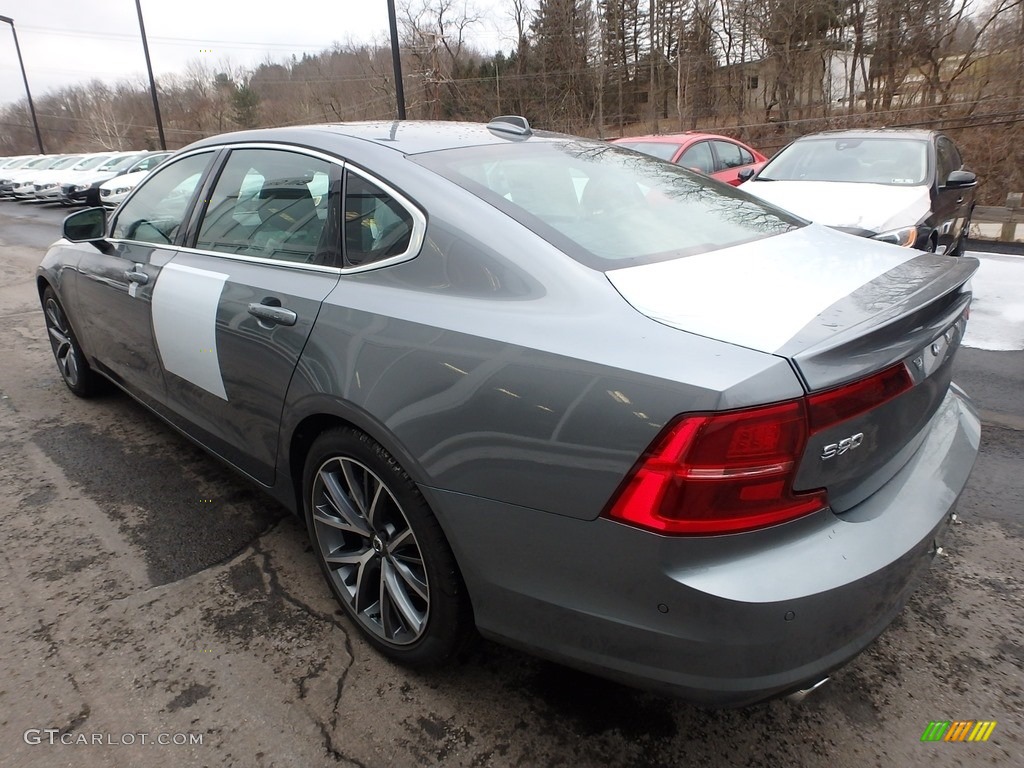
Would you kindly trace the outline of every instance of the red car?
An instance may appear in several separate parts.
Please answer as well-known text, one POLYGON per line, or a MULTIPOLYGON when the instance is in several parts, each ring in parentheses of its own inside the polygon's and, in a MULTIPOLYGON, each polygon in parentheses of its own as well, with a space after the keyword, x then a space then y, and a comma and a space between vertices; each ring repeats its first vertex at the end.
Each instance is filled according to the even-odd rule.
POLYGON ((757 170, 768 160, 765 156, 745 144, 725 136, 696 132, 628 137, 612 140, 613 143, 693 169, 736 187, 741 183, 738 173, 747 168, 757 170))

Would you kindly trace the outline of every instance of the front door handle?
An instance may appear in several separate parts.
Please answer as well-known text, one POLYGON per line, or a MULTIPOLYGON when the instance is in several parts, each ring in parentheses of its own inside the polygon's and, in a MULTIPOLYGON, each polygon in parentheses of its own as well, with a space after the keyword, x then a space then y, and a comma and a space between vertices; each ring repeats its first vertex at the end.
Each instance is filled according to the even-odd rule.
POLYGON ((135 264, 132 270, 123 272, 126 279, 134 283, 141 284, 146 284, 149 280, 149 276, 143 270, 145 265, 139 264, 135 264))
POLYGON ((259 303, 250 303, 248 306, 248 312, 259 320, 268 323, 287 326, 294 326, 299 318, 295 312, 279 306, 275 306, 259 303))

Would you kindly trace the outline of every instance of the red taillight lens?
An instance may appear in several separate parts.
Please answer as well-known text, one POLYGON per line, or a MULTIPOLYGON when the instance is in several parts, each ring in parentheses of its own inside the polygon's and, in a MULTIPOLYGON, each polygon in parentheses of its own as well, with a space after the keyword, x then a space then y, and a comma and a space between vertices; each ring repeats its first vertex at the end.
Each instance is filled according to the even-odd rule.
POLYGON ((905 365, 900 363, 867 378, 827 391, 808 396, 808 411, 811 434, 820 431, 840 422, 857 416, 879 406, 901 394, 913 386, 913 381, 905 365))
POLYGON ((862 380, 804 398, 773 405, 724 413, 687 415, 675 420, 637 465, 606 512, 609 517, 660 532, 674 534, 720 534, 752 530, 801 517, 829 506, 825 489, 796 493, 791 486, 809 436, 887 402, 914 386, 909 373, 902 363, 862 380))
POLYGON ((744 531, 793 519, 828 506, 824 491, 796 494, 791 489, 793 471, 804 449, 807 437, 806 416, 802 399, 776 405, 719 414, 691 415, 676 420, 634 471, 608 512, 610 517, 661 532, 683 534, 712 534, 744 531))

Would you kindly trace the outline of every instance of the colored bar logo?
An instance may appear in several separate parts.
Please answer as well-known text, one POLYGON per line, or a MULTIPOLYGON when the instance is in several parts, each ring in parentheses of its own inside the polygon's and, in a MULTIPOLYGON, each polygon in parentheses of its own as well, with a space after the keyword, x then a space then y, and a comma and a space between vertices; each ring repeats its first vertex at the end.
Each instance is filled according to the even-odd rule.
POLYGON ((997 721, 931 721, 925 729, 920 739, 923 742, 936 742, 940 741, 955 742, 983 742, 988 740, 997 725, 997 721))

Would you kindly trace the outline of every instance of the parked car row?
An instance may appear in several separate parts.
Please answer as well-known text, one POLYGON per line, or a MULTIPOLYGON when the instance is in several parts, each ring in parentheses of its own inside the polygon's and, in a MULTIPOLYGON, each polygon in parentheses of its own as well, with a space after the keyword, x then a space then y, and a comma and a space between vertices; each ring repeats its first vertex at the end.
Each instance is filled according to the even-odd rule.
POLYGON ((728 137, 696 132, 616 139, 613 143, 695 170, 741 189, 798 216, 852 234, 906 247, 958 256, 964 251, 976 198, 977 176, 965 168, 961 154, 951 138, 935 131, 892 129, 820 132, 794 140, 769 160, 755 149, 728 137))
POLYGON ((0 197, 28 202, 58 202, 64 205, 87 205, 96 206, 102 203, 114 207, 145 175, 172 153, 167 152, 127 151, 112 151, 95 153, 52 155, 33 155, 0 159, 0 197), (110 183, 106 190, 103 185, 110 183))

